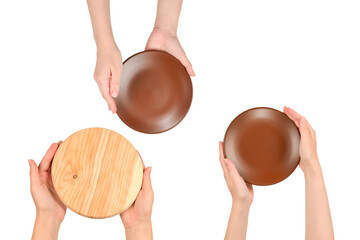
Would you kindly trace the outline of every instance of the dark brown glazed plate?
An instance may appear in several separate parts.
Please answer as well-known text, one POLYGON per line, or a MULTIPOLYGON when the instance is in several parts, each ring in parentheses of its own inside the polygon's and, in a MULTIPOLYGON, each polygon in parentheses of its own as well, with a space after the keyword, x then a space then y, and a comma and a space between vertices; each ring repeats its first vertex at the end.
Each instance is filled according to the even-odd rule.
POLYGON ((236 117, 229 126, 225 134, 224 141, 224 151, 225 157, 231 160, 235 165, 240 174, 246 182, 257 185, 269 185, 277 183, 287 178, 296 168, 300 160, 299 153, 300 134, 298 129, 294 123, 283 113, 277 110, 270 108, 260 107, 247 110, 236 117))
POLYGON ((179 60, 166 52, 153 50, 138 53, 127 59, 124 63, 120 86, 119 96, 115 99, 117 107, 117 114, 124 123, 135 130, 144 133, 160 133, 168 130, 180 123, 187 113, 190 107, 192 100, 192 85, 190 77, 184 67, 179 60))

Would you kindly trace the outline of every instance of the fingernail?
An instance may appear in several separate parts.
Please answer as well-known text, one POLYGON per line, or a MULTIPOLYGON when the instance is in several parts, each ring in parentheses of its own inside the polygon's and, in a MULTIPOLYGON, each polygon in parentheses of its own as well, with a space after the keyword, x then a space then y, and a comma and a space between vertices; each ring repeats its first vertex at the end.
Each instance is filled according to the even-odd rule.
POLYGON ((150 174, 151 174, 152 168, 153 167, 148 167, 150 168, 149 173, 150 174))
POLYGON ((28 162, 30 168, 30 158, 28 161, 28 162))
POLYGON ((118 91, 116 90, 112 90, 111 94, 113 98, 116 98, 118 95, 118 91))

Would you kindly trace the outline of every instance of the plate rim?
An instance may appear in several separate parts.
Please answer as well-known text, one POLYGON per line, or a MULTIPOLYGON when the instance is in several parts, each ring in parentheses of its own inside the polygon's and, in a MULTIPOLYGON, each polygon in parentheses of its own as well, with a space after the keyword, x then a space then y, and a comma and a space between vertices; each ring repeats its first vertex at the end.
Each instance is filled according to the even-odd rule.
MULTIPOLYGON (((283 112, 279 110, 269 107, 253 107, 242 112, 235 117, 228 126, 224 135, 223 142, 223 149, 224 157, 227 158, 226 153, 225 140, 228 133, 230 127, 236 119, 247 112, 259 109, 271 110, 272 111, 278 112, 286 116, 291 122, 297 130, 297 131, 299 135, 299 144, 301 139, 301 138, 299 129, 293 121, 283 112)), ((249 181, 248 181, 243 178, 245 182, 253 185, 260 186, 269 186, 277 184, 283 181, 289 177, 296 169, 299 165, 300 161, 300 157, 299 155, 299 159, 296 165, 295 166, 285 178, 277 182, 276 182, 269 184, 263 184, 253 183, 249 181)))
POLYGON ((136 129, 133 127, 128 123, 122 119, 118 113, 118 110, 116 113, 123 123, 131 129, 144 134, 158 134, 166 132, 174 128, 181 123, 189 112, 192 105, 193 97, 193 86, 191 76, 189 75, 188 74, 185 67, 181 62, 179 62, 181 61, 171 54, 165 51, 161 50, 153 49, 151 49, 147 50, 141 51, 132 55, 126 59, 123 63, 124 66, 126 62, 132 58, 138 55, 143 54, 149 52, 154 52, 163 53, 170 56, 174 59, 180 64, 181 64, 186 72, 190 83, 190 91, 191 91, 190 95, 191 95, 189 107, 187 109, 183 117, 172 126, 163 130, 159 131, 152 132, 148 131, 144 131, 136 129))

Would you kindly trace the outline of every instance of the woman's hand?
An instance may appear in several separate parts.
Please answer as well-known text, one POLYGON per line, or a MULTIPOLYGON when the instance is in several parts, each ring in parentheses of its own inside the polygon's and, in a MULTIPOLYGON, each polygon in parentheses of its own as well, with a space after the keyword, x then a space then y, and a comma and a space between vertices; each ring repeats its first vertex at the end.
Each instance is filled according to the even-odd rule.
POLYGON ((120 86, 120 80, 123 66, 121 52, 117 47, 115 43, 112 44, 108 44, 104 46, 99 46, 97 52, 97 60, 94 74, 94 78, 97 83, 102 96, 108 104, 108 109, 114 114, 117 110, 114 98, 118 97, 120 86))
POLYGON ((223 147, 223 143, 219 141, 220 162, 224 173, 224 177, 225 179, 233 200, 233 204, 236 203, 241 203, 241 205, 248 207, 250 207, 254 197, 254 193, 252 185, 245 182, 244 180, 239 174, 234 164, 228 159, 224 158, 223 147))
POLYGON ((304 173, 311 170, 318 169, 320 166, 317 153, 316 134, 315 132, 305 117, 302 116, 292 109, 284 106, 284 112, 295 124, 299 129, 301 137, 299 149, 300 159, 299 167, 303 170, 304 173))
POLYGON ((247 226, 248 222, 248 217, 251 205, 254 197, 254 193, 252 185, 245 182, 243 178, 239 174, 234 164, 228 159, 224 159, 223 147, 223 143, 219 142, 220 161, 224 174, 225 179, 230 192, 232 196, 232 206, 227 228, 225 236, 225 240, 236 239, 246 239, 247 226))
POLYGON ((112 31, 110 13, 110 0, 87 0, 88 7, 91 19, 93 29, 93 33, 97 48, 97 60, 94 74, 94 78, 97 83, 102 96, 106 101, 108 105, 108 109, 114 113, 117 111, 116 105, 114 99, 118 96, 120 84, 120 80, 122 69, 122 56, 115 42, 112 31))
POLYGON ((193 71, 192 65, 186 55, 175 33, 172 33, 169 31, 155 27, 150 36, 148 40, 146 45, 145 50, 153 50, 151 49, 165 51, 169 53, 178 59, 183 65, 186 69, 189 75, 191 76, 195 76, 194 69, 193 71))
POLYGON ((154 200, 154 195, 152 187, 150 174, 152 169, 151 167, 144 168, 143 179, 142 187, 133 205, 128 209, 124 212, 120 214, 121 219, 125 228, 127 240, 136 239, 146 240, 147 239, 152 239, 152 227, 151 220, 152 208, 154 200))
POLYGON ((51 163, 55 153, 61 142, 57 143, 53 143, 48 150, 38 167, 34 160, 29 160, 31 192, 33 200, 36 206, 36 217, 33 235, 32 239, 57 239, 58 231, 66 213, 66 207, 59 198, 54 189, 51 176, 51 163))
POLYGON ((316 138, 315 132, 305 118, 290 108, 284 106, 284 112, 296 125, 299 129, 301 137, 299 149, 300 159, 300 166, 304 173, 305 179, 306 224, 305 239, 327 239, 331 240, 334 239, 334 234, 328 198, 320 164, 317 153, 316 138))
POLYGON ((61 201, 56 193, 52 182, 51 173, 51 163, 57 149, 61 143, 61 142, 57 143, 53 143, 48 150, 39 165, 38 167, 34 160, 29 160, 30 172, 31 193, 36 207, 37 214, 42 214, 56 218, 57 221, 62 222, 65 216, 66 211, 66 207, 61 201))

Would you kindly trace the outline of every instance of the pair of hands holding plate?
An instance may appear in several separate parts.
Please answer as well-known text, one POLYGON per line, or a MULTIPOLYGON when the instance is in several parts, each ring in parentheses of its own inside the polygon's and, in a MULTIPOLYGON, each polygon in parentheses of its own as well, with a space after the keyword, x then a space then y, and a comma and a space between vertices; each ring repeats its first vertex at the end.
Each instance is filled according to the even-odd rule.
MULTIPOLYGON (((52 161, 57 150, 61 143, 61 142, 51 144, 38 167, 34 160, 29 160, 31 192, 36 208, 36 217, 32 239, 57 239, 58 232, 61 224, 65 216, 67 208, 62 202, 56 192, 52 181, 51 168, 52 161)), ((154 197, 152 188, 150 175, 151 171, 151 167, 145 168, 144 163, 143 164, 144 171, 143 178, 142 187, 134 203, 127 210, 120 214, 126 233, 128 239, 135 239, 134 235, 139 233, 152 235, 151 224, 151 216, 154 197), (143 229, 140 231, 137 229, 143 229)))
MULTIPOLYGON (((319 168, 320 166, 317 154, 316 143, 316 136, 315 132, 305 117, 304 117, 292 109, 284 106, 284 112, 295 124, 298 128, 300 132, 301 137, 299 149, 300 161, 299 165, 305 175, 308 172, 319 168)), ((252 185, 245 182, 243 178, 239 174, 233 162, 225 158, 223 148, 223 142, 219 143, 220 160, 221 166, 223 170, 225 179, 233 199, 233 201, 238 202, 244 203, 246 206, 250 206, 253 200, 254 194, 252 185)))
MULTIPOLYGON (((284 107, 284 113, 292 120, 299 130, 300 134, 299 152, 300 158, 299 165, 303 172, 305 177, 305 209, 306 213, 305 230, 305 239, 334 239, 334 234, 329 203, 324 180, 317 153, 316 138, 315 132, 307 120, 291 108, 284 107)), ((246 239, 249 210, 254 198, 254 191, 252 185, 248 183, 242 178, 233 162, 224 157, 223 143, 219 142, 220 154, 220 162, 223 169, 225 179, 232 197, 232 207, 225 236, 225 240, 234 239, 246 239)))
MULTIPOLYGON (((122 72, 123 64, 121 53, 113 40, 112 43, 104 46, 98 46, 96 68, 95 66, 94 78, 98 86, 103 98, 104 98, 108 105, 108 109, 114 114, 117 110, 116 104, 114 98, 118 97, 120 86, 120 80, 122 72)), ((166 30, 162 29, 154 28, 150 36, 146 45, 145 50, 161 50, 169 53, 178 59, 186 69, 190 76, 195 76, 192 66, 185 53, 176 35, 166 30)))

